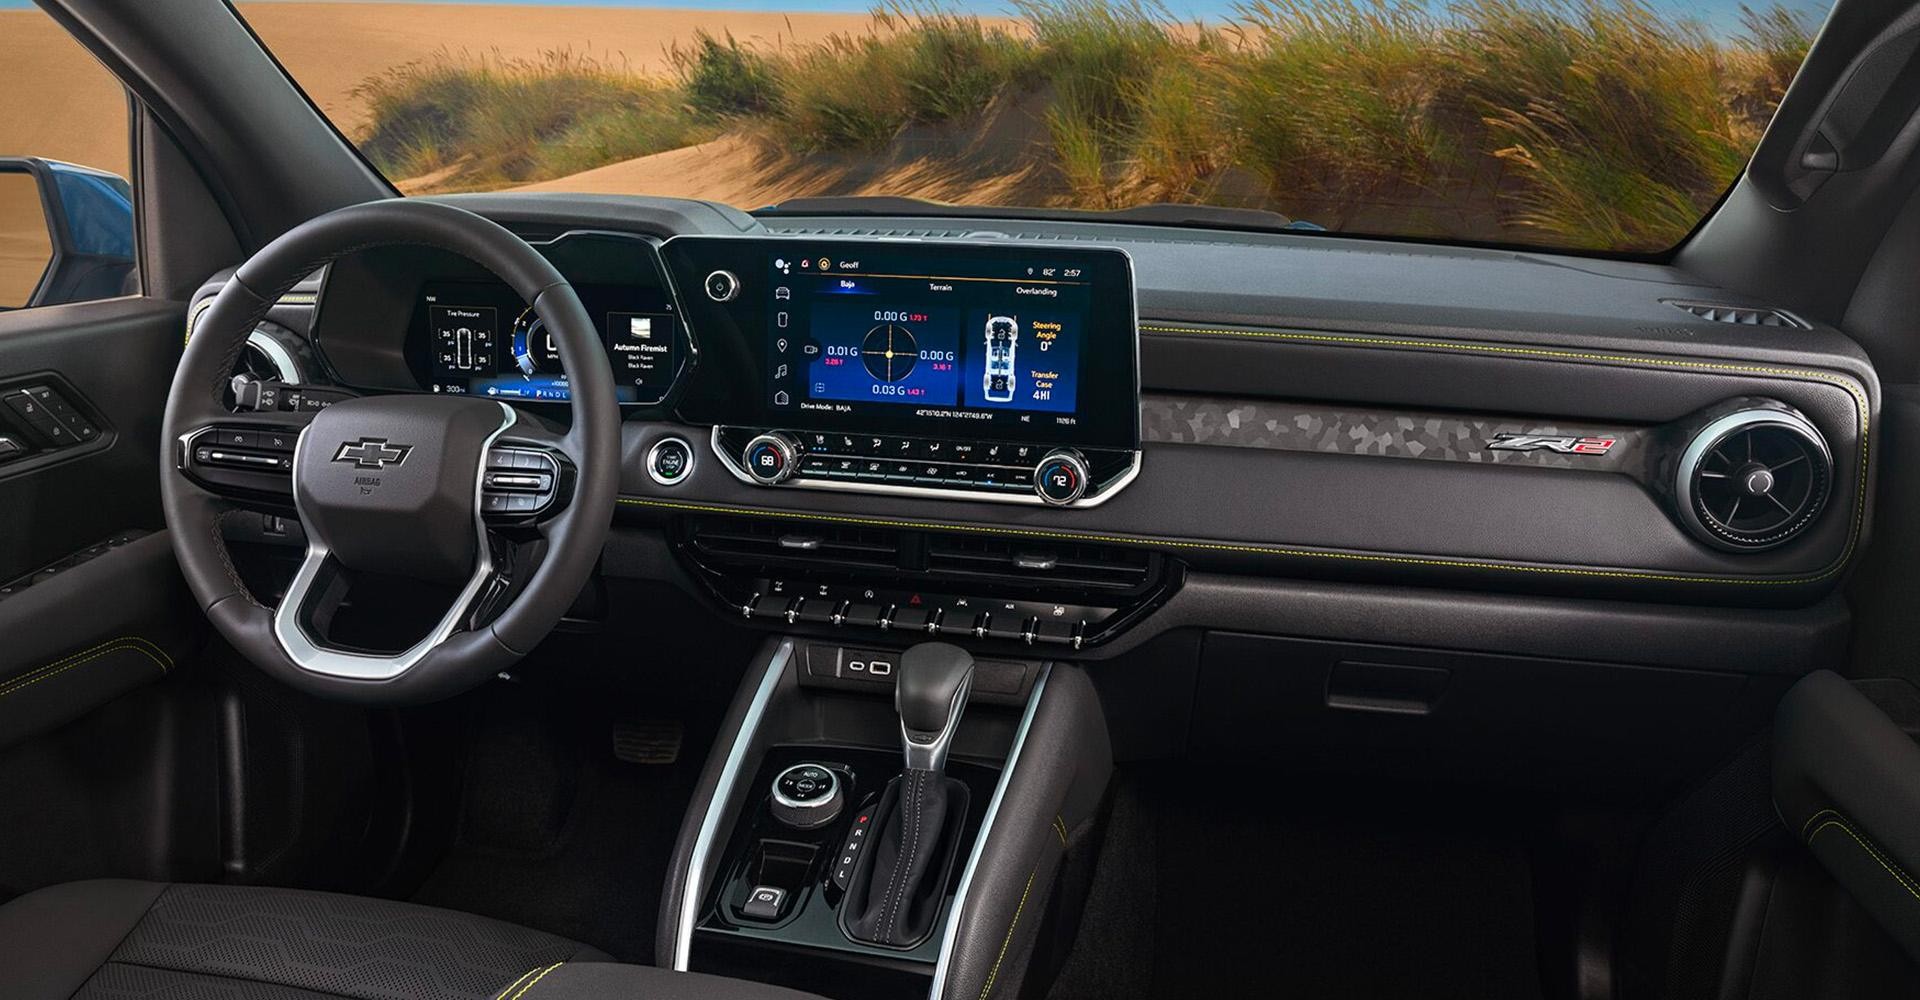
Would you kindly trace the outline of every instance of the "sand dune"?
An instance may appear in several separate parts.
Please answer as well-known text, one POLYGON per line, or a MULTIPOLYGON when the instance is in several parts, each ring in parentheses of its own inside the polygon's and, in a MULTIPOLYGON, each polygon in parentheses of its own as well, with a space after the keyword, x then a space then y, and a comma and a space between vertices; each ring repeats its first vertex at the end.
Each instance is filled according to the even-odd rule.
POLYGON ((0 308, 13 308, 22 305, 33 292, 49 260, 51 249, 45 226, 38 186, 28 174, 0 174, 0 308))
POLYGON ((0 11, 0 155, 34 155, 86 164, 124 175, 128 172, 129 147, 126 98, 116 79, 44 12, 35 9, 0 11))
POLYGON ((349 95, 360 82, 391 67, 428 57, 439 50, 527 59, 555 49, 569 49, 623 62, 639 73, 664 74, 670 70, 668 52, 675 43, 686 45, 701 28, 714 35, 730 33, 740 41, 766 47, 818 41, 834 33, 867 31, 871 23, 868 15, 708 11, 668 8, 633 8, 326 2, 239 3, 239 9, 324 112, 350 133, 364 123, 363 109, 349 95))
MULTIPOLYGON (((522 58, 561 48, 621 62, 644 74, 666 73, 671 45, 689 43, 700 29, 768 47, 817 41, 835 33, 866 31, 871 25, 868 15, 710 11, 674 9, 328 2, 242 3, 238 8, 309 95, 349 135, 364 125, 364 111, 351 93, 364 79, 441 51, 522 58)), ((41 155, 127 173, 125 97, 114 79, 42 11, 6 10, 0 18, 0 155, 41 155)))

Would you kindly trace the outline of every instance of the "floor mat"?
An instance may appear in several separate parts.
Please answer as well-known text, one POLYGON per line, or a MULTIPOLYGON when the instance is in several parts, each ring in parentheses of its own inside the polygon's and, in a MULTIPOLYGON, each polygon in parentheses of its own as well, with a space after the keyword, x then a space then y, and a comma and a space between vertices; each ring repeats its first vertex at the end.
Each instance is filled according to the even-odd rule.
POLYGON ((1508 803, 1474 803, 1416 788, 1300 783, 1266 771, 1235 780, 1195 781, 1189 768, 1123 768, 1082 931, 1051 994, 1052 1000, 1194 997, 1380 998, 1537 1000, 1541 994, 1526 816, 1508 803))
POLYGON ((569 746, 570 733, 545 734, 548 744, 526 730, 546 722, 532 719, 516 726, 490 725, 483 731, 499 739, 495 750, 514 749, 525 753, 482 752, 468 765, 458 839, 413 899, 418 902, 486 915, 557 934, 595 946, 624 961, 650 962, 659 900, 667 862, 691 789, 694 767, 643 765, 615 760, 604 727, 595 746, 569 746))
POLYGON ((550 669, 564 655, 548 650, 548 670, 531 663, 524 682, 494 685, 476 697, 466 728, 459 811, 452 844, 411 898, 418 902, 489 916, 585 942, 627 962, 650 963, 667 864, 701 769, 739 677, 718 664, 745 665, 751 651, 710 643, 697 653, 654 642, 661 664, 692 664, 699 669, 641 670, 630 657, 609 655, 604 646, 565 658, 569 670, 550 669))

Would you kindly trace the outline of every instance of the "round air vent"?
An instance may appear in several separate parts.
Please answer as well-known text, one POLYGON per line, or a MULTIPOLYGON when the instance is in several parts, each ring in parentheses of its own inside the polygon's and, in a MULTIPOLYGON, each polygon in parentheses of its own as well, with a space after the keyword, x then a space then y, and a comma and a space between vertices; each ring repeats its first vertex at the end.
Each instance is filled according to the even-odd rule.
POLYGON ((1748 406, 1710 421, 1693 436, 1678 463, 1676 493, 1686 526, 1710 545, 1733 551, 1757 551, 1787 543, 1814 523, 1828 501, 1833 471, 1830 451, 1817 429, 1800 413, 1782 404, 1748 406))

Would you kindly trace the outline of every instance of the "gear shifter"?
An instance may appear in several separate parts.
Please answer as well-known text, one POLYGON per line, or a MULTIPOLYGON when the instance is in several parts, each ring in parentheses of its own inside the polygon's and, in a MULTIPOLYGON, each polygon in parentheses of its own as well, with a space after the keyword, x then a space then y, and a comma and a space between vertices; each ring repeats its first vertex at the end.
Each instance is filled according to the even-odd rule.
POLYGON ((858 861, 839 912, 843 931, 854 940, 894 947, 912 948, 932 933, 970 798, 966 784, 943 774, 949 750, 969 696, 974 663, 968 651, 947 643, 923 643, 905 651, 896 672, 896 709, 899 715, 906 769, 887 786, 875 811, 871 842, 858 861))
POLYGON ((907 650, 901 659, 896 678, 895 706, 900 718, 906 769, 944 772, 947 753, 969 696, 974 666, 973 658, 965 649, 946 643, 922 643, 907 650))

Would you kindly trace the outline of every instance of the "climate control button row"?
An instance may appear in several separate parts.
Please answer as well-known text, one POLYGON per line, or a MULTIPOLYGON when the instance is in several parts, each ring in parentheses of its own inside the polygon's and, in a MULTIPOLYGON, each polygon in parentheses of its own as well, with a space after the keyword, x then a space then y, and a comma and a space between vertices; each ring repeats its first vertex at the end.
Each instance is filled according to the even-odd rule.
POLYGON ((824 624, 839 627, 873 628, 903 633, 1007 640, 1031 645, 1040 643, 1081 647, 1088 634, 1088 620, 1062 606, 1054 606, 1045 613, 1017 602, 990 602, 987 609, 902 605, 819 597, 756 593, 738 608, 744 618, 795 624, 824 624))

